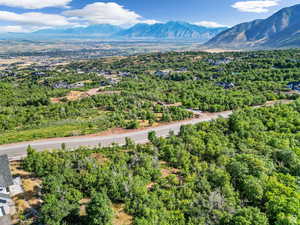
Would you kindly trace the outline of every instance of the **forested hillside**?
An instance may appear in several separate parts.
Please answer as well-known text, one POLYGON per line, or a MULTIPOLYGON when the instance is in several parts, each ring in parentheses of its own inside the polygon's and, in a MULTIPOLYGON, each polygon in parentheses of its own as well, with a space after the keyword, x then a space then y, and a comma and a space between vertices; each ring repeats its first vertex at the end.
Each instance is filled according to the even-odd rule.
POLYGON ((261 105, 269 101, 280 99, 297 99, 300 93, 287 86, 290 82, 300 82, 300 50, 294 50, 277 51, 240 52, 212 54, 201 52, 180 52, 160 53, 103 59, 81 61, 62 66, 42 68, 35 66, 22 67, 17 65, 11 65, 10 70, 0 71, 0 144, 43 138, 81 135, 95 133, 116 127, 129 129, 156 125, 160 123, 181 120, 193 117, 192 113, 186 110, 191 109, 213 112, 238 109, 247 106, 261 105))
POLYGON ((173 135, 166 139, 156 137, 154 132, 149 134, 150 143, 145 145, 136 145, 128 139, 125 147, 98 148, 93 150, 81 149, 72 152, 60 151, 38 153, 29 148, 27 157, 23 163, 23 167, 42 179, 42 196, 43 202, 39 211, 38 222, 49 225, 85 225, 107 225, 112 223, 116 215, 112 209, 115 204, 123 204, 125 212, 133 218, 133 224, 144 225, 197 225, 201 224, 212 225, 300 225, 300 219, 300 106, 300 101, 296 100, 293 104, 253 109, 249 108, 234 113, 230 118, 183 127, 178 137, 173 135), (87 199, 88 204, 83 205, 86 213, 82 213, 82 199, 87 199))

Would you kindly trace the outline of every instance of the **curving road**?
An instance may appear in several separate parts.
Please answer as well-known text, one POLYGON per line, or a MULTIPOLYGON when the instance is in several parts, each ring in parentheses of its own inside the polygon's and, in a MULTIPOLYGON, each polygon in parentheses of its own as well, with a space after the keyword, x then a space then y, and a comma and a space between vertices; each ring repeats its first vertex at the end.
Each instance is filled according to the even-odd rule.
MULTIPOLYGON (((152 131, 156 132, 157 136, 162 137, 167 137, 172 130, 176 135, 180 131, 180 127, 184 125, 200 123, 201 122, 214 120, 220 117, 227 118, 233 113, 233 111, 229 111, 214 113, 209 113, 198 111, 193 110, 189 110, 199 117, 199 118, 176 122, 169 124, 156 127, 149 128, 141 130, 135 130, 129 131, 125 133, 119 134, 106 135, 98 136, 81 136, 73 137, 57 138, 33 141, 17 143, 14 144, 0 145, 0 155, 5 154, 9 156, 10 160, 17 160, 22 158, 26 156, 26 150, 29 145, 38 151, 41 151, 55 149, 60 149, 62 144, 64 143, 68 149, 75 149, 81 146, 91 147, 95 147, 100 145, 104 147, 110 146, 111 144, 115 143, 120 145, 125 144, 125 140, 127 137, 131 139, 137 143, 146 143, 148 140, 148 133, 152 131)), ((255 106, 252 108, 257 108, 265 106, 271 106, 277 104, 288 104, 294 101, 291 100, 277 100, 273 101, 270 101, 263 105, 255 106)))
POLYGON ((67 148, 74 149, 83 146, 93 147, 101 145, 105 147, 110 145, 114 143, 121 144, 119 145, 125 144, 125 138, 127 137, 131 139, 137 143, 146 143, 148 140, 148 133, 151 131, 155 131, 158 137, 167 137, 172 130, 176 135, 180 131, 180 127, 183 125, 194 124, 206 121, 210 121, 218 118, 219 117, 228 118, 232 113, 232 111, 225 111, 227 112, 213 113, 197 113, 199 118, 183 121, 173 123, 166 125, 162 125, 157 127, 140 130, 130 131, 126 133, 120 134, 116 134, 105 136, 82 136, 74 137, 58 138, 25 142, 12 144, 2 145, 0 147, 0 155, 5 154, 9 156, 10 160, 16 160, 26 156, 26 150, 29 145, 38 151, 43 151, 49 149, 60 149, 63 142, 67 148))

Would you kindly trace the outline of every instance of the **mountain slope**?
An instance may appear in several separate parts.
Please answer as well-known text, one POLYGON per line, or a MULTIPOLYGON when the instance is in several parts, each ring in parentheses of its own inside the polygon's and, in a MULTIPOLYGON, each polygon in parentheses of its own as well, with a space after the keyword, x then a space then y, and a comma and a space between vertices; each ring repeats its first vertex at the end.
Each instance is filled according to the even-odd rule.
POLYGON ((248 47, 295 47, 300 46, 300 4, 294 6, 282 9, 268 18, 264 20, 257 20, 247 23, 242 23, 222 32, 205 44, 209 47, 227 47, 231 48, 248 47))
POLYGON ((195 39, 204 41, 208 40, 227 28, 211 28, 203 27, 183 22, 174 22, 172 21, 167 23, 159 23, 151 25, 145 24, 138 24, 126 30, 124 30, 116 34, 116 37, 126 38, 133 39, 141 39, 139 38, 148 39, 180 39, 191 40, 195 39))

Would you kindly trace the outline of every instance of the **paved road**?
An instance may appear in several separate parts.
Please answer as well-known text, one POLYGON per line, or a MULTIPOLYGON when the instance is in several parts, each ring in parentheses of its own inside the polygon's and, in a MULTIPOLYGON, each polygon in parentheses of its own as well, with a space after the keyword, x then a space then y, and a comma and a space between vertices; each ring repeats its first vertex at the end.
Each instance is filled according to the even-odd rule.
POLYGON ((70 137, 56 139, 52 139, 33 141, 13 144, 3 145, 0 146, 0 154, 7 154, 11 160, 18 159, 26 156, 26 150, 29 145, 38 151, 43 151, 49 149, 57 149, 61 148, 62 143, 65 143, 67 148, 74 149, 83 146, 94 147, 100 144, 104 147, 109 146, 113 143, 121 144, 125 144, 125 139, 126 137, 130 138, 137 143, 146 143, 148 140, 148 133, 151 131, 155 131, 158 137, 167 137, 170 131, 172 131, 177 135, 180 130, 180 126, 190 124, 195 124, 200 122, 209 121, 222 117, 227 118, 232 114, 232 111, 226 111, 228 112, 212 113, 205 113, 199 114, 200 118, 188 120, 161 126, 138 131, 134 131, 122 134, 113 135, 105 136, 98 136, 92 137, 88 136, 70 137))

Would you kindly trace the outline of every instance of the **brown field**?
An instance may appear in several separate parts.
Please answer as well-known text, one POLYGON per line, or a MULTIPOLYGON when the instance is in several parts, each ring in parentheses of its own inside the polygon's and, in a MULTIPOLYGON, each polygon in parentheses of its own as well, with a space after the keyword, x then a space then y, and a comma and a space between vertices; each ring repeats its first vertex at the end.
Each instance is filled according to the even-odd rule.
POLYGON ((113 209, 115 213, 115 215, 112 224, 115 225, 131 225, 133 221, 133 217, 130 215, 126 213, 125 213, 124 209, 125 205, 123 204, 113 204, 113 209))

